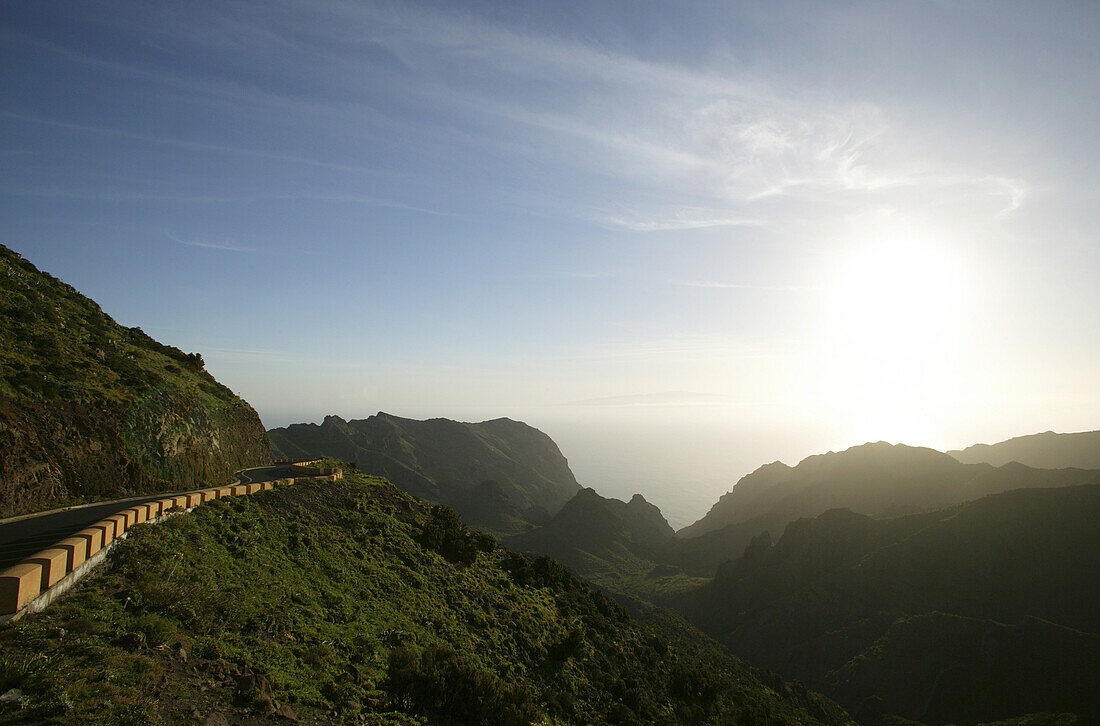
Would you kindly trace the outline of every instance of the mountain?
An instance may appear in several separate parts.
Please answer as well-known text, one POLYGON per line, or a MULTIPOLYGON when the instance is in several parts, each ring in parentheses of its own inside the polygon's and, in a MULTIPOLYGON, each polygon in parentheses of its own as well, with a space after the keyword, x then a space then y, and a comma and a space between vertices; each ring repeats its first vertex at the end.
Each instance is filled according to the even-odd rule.
POLYGON ((663 548, 675 538, 675 533, 658 509, 638 493, 628 502, 602 497, 589 487, 580 491, 543 525, 505 538, 506 545, 519 551, 548 555, 563 563, 585 578, 613 590, 634 590, 635 581, 650 574, 660 559, 663 548))
POLYGON ((740 554, 750 541, 766 530, 776 536, 793 520, 817 515, 832 508, 845 508, 874 517, 889 517, 937 509, 1010 489, 1061 487, 1100 482, 1100 471, 1072 469, 1051 470, 1037 469, 1014 463, 995 468, 988 464, 963 464, 946 454, 931 449, 879 442, 853 447, 845 451, 808 457, 793 468, 778 462, 764 466, 743 478, 701 519, 678 533, 683 539, 671 561, 697 574, 709 575, 718 564, 740 554))
POLYGON ((1067 468, 1100 469, 1100 431, 1095 431, 1064 434, 1048 431, 1043 433, 1013 438, 993 445, 979 444, 947 453, 963 463, 987 463, 996 466, 1017 462, 1033 467, 1051 469, 1067 468))
POLYGON ((296 424, 267 432, 274 448, 288 456, 331 456, 355 463, 361 471, 384 476, 410 493, 430 501, 447 504, 458 510, 470 525, 498 532, 515 532, 545 519, 581 489, 556 444, 544 433, 525 424, 505 418, 478 423, 463 423, 441 418, 421 421, 380 413, 367 419, 346 421, 336 416, 327 416, 321 424, 296 424))
POLYGON ((1 721, 16 723, 279 723, 444 724, 769 724, 850 724, 843 711, 821 696, 746 667, 696 631, 633 618, 609 597, 585 584, 549 558, 530 559, 504 549, 491 538, 467 529, 449 508, 425 505, 383 480, 348 471, 341 481, 303 483, 253 495, 215 501, 158 525, 137 525, 111 556, 111 562, 41 614, 0 626, 1 721))
POLYGON ((0 425, 0 518, 83 501, 147 492, 184 489, 231 478, 236 469, 264 462, 269 445, 256 412, 203 369, 202 356, 159 343, 138 329, 121 326, 74 288, 43 272, 8 248, 0 246, 0 425))
POLYGON ((741 557, 722 566, 712 583, 680 596, 677 605, 691 621, 745 660, 800 680, 836 698, 858 718, 876 702, 886 713, 920 721, 974 723, 1045 711, 1070 711, 1091 722, 1100 717, 1100 696, 1092 686, 1100 680, 1100 609, 1100 528, 1100 484, 1048 489, 1022 489, 993 495, 945 509, 890 519, 874 519, 842 508, 790 523, 774 545, 767 533, 756 538, 741 557))

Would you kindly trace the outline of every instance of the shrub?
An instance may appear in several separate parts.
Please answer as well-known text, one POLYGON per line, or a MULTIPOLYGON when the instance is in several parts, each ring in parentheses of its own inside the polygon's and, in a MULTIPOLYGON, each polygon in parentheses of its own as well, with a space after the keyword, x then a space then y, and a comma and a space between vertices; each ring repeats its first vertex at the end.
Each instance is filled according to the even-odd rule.
POLYGON ((521 685, 507 685, 494 674, 478 667, 447 646, 429 648, 418 654, 404 648, 394 648, 390 653, 386 688, 397 704, 429 714, 446 717, 462 723, 508 726, 526 726, 539 718, 532 691, 521 685))
POLYGON ((430 512, 430 519, 422 530, 421 541, 424 546, 440 554, 451 563, 466 565, 472 564, 476 559, 478 552, 482 547, 481 538, 467 528, 455 510, 445 506, 434 506, 430 512))

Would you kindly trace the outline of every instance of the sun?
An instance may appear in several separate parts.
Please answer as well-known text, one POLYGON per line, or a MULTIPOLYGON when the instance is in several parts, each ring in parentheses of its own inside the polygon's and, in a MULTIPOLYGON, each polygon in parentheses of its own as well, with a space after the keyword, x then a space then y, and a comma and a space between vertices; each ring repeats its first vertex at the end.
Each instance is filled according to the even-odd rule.
POLYGON ((823 325, 826 364, 824 381, 834 413, 853 436, 917 444, 934 434, 935 423, 957 387, 960 324, 967 308, 965 268, 948 247, 931 235, 895 230, 879 233, 850 246, 838 259, 828 284, 823 325))

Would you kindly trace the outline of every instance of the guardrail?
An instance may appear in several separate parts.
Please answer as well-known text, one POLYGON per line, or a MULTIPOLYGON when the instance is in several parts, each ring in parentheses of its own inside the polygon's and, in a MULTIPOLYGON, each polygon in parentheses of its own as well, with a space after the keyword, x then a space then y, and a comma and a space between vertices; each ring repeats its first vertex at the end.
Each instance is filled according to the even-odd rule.
POLYGON ((129 507, 94 524, 7 569, 0 573, 0 622, 20 618, 27 614, 42 610, 103 560, 118 541, 125 538, 129 529, 140 523, 157 523, 174 514, 187 512, 205 502, 232 496, 248 495, 273 488, 277 485, 291 485, 301 480, 326 479, 333 481, 343 477, 340 469, 313 469, 292 466, 296 474, 300 468, 310 475, 267 482, 216 487, 168 496, 162 499, 129 507))

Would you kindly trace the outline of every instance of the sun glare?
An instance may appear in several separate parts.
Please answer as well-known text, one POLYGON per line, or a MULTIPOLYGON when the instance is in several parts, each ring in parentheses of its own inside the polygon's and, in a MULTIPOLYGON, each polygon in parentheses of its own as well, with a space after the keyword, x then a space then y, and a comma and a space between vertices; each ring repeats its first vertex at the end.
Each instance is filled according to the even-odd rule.
POLYGON ((958 331, 965 304, 964 267, 934 237, 891 231, 854 245, 835 267, 826 314, 827 396, 851 436, 921 444, 933 435, 937 412, 948 404, 957 385, 958 331))

